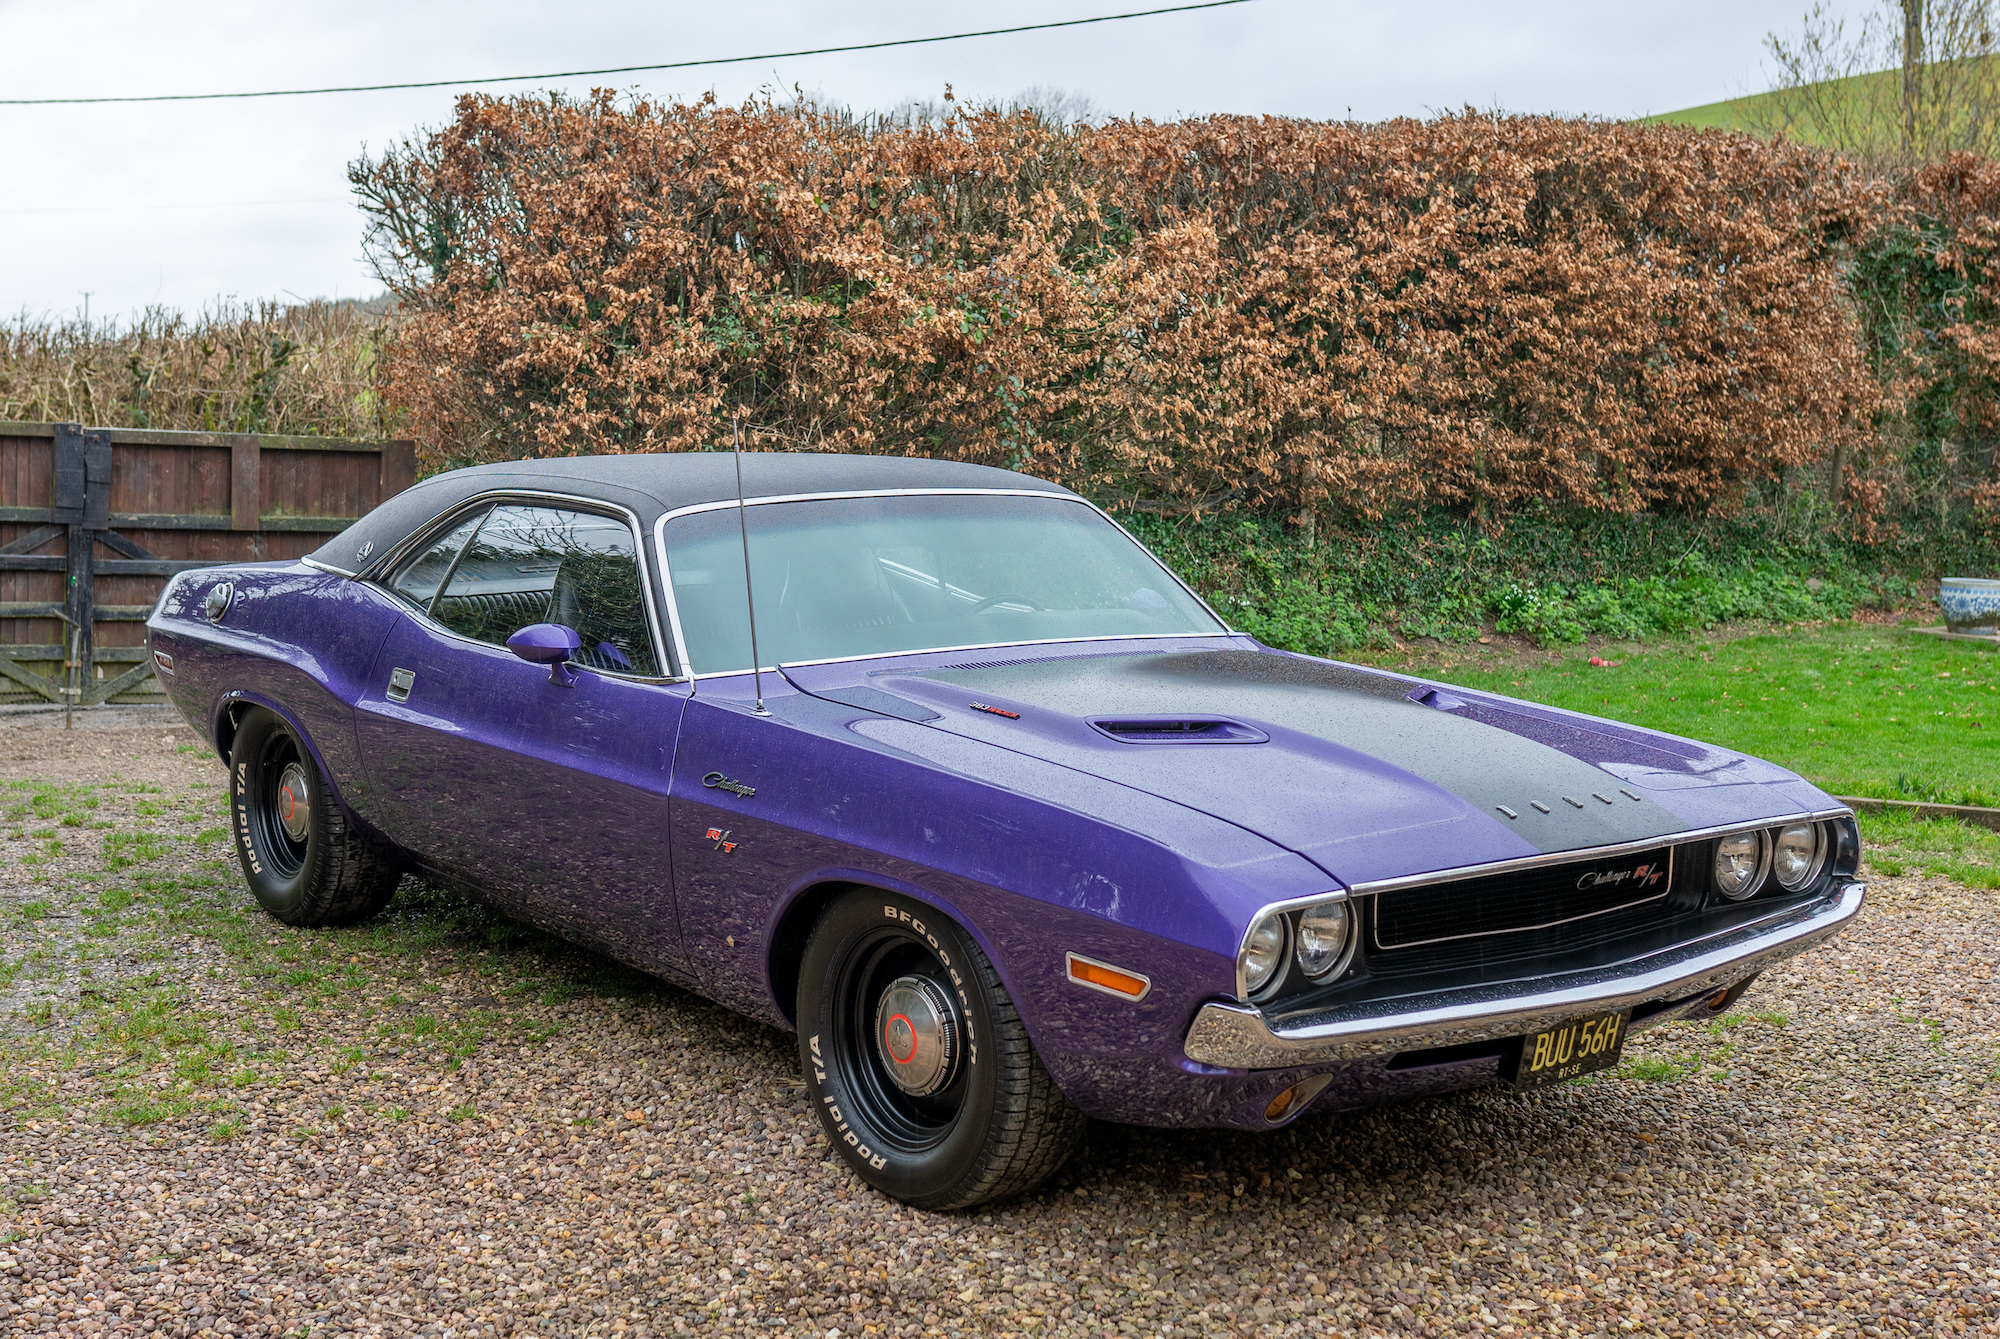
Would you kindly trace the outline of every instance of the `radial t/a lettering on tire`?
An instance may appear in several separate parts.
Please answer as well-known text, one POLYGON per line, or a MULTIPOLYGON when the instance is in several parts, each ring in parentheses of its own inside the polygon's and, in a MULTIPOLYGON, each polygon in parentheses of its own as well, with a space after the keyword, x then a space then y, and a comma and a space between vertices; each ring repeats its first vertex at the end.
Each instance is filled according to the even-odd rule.
POLYGON ((358 833, 333 798, 323 773, 292 727, 274 713, 260 708, 249 711, 238 724, 229 757, 231 828, 239 863, 251 890, 266 911, 289 925, 308 927, 349 923, 376 914, 392 895, 400 874, 393 858, 358 833))
POLYGON ((923 1209, 957 1209, 1026 1191, 1062 1165, 1080 1137, 1083 1118, 1056 1087, 1036 1055, 1018 1014, 987 957, 958 925, 929 906, 898 896, 858 889, 830 907, 815 927, 805 950, 798 1000, 801 1058, 810 1099, 835 1147, 852 1168, 875 1188, 923 1209))

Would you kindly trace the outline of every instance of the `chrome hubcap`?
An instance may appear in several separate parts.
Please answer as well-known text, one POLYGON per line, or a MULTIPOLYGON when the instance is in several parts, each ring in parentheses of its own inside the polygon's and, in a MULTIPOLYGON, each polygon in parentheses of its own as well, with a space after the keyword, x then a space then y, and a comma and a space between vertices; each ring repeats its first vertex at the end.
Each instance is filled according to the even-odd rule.
POLYGON ((898 978, 886 987, 878 1004, 874 1034, 886 1073, 899 1088, 913 1096, 928 1096, 946 1087, 955 1075, 959 1060, 961 1030, 952 1001, 942 986, 927 977, 912 975, 898 978))
POLYGON ((296 842, 306 842, 309 831, 309 811, 310 795, 306 773, 298 762, 288 764, 281 775, 276 798, 278 815, 282 828, 290 839, 296 842))

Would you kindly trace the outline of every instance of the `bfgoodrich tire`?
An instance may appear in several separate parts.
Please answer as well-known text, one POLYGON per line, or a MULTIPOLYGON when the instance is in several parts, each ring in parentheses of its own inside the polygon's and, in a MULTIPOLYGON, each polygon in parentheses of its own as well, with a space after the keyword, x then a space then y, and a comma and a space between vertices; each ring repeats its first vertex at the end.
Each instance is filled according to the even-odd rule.
POLYGON ((275 918, 292 926, 315 927, 350 923, 374 915, 389 901, 400 875, 393 861, 356 832, 333 797, 322 771, 291 727, 273 712, 259 708, 244 715, 235 734, 230 755, 231 823, 239 864, 258 903, 275 918))
POLYGON ((961 928, 931 907, 896 895, 858 890, 832 905, 816 925, 805 949, 798 1004, 801 1059, 810 1099, 834 1147, 862 1179, 887 1194, 925 1210, 956 1209, 1025 1192, 1063 1165, 1080 1137, 1084 1119, 1056 1087, 1035 1053, 1022 1022, 986 956, 961 928))

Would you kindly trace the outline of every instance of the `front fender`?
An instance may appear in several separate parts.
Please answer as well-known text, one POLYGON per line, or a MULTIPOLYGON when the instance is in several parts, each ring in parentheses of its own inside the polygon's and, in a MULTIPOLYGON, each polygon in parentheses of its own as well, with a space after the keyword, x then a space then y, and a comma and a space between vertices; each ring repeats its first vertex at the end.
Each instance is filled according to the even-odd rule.
POLYGON ((1057 1082, 1107 1056, 1178 1063, 1181 1039, 1201 1002, 1233 991, 1235 953, 1248 917, 1270 900, 1326 893, 1331 882, 1306 860, 1242 829, 1148 794, 1002 748, 780 689, 765 696, 772 717, 761 722, 705 680, 686 719, 676 761, 675 879, 686 941, 718 999, 774 1023, 790 1027, 797 963, 819 906, 848 887, 881 888, 923 902, 960 923, 987 954, 1057 1082), (1154 982, 1141 1002, 1117 997, 1069 978, 1070 953, 1114 964, 1154 982), (724 762, 754 793, 744 797, 699 785, 698 777, 724 762), (726 830, 734 853, 720 853, 703 836, 726 830))

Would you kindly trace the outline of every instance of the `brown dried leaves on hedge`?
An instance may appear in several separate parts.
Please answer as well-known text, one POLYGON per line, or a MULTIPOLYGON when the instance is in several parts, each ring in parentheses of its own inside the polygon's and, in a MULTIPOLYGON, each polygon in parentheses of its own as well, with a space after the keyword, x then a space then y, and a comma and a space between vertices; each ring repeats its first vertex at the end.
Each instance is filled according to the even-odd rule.
POLYGON ((866 124, 810 107, 622 104, 605 94, 586 100, 466 97, 452 126, 354 168, 376 224, 375 252, 408 314, 383 366, 388 390, 442 465, 506 455, 699 449, 721 440, 740 411, 760 446, 930 455, 1025 468, 1093 491, 1177 509, 1236 499, 1264 508, 1375 513, 1439 503, 1496 515, 1536 498, 1603 510, 1716 505, 1740 481, 1815 460, 1867 425, 1882 399, 1843 295, 1842 255, 1879 201, 1834 163, 1795 147, 1673 128, 1472 115, 1364 126, 1231 117, 1064 128, 994 110, 963 112, 941 126, 866 124))

